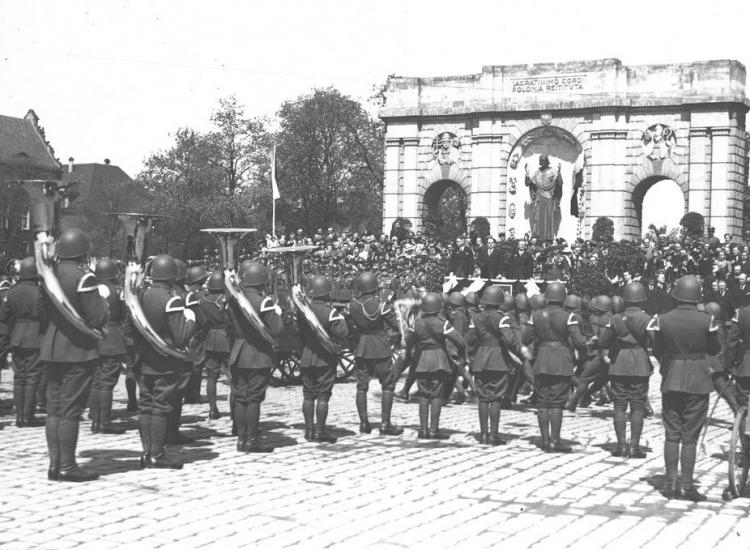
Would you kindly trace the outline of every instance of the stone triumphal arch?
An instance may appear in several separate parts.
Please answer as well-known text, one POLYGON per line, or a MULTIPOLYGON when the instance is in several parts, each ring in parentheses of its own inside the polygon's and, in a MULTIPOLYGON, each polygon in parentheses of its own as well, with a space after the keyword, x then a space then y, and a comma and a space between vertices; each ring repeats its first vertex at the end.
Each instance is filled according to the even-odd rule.
POLYGON ((417 230, 441 189, 454 185, 466 191, 469 220, 482 215, 489 220, 492 232, 521 235, 549 231, 564 238, 591 237, 591 227, 598 216, 613 218, 616 238, 640 236, 648 227, 642 211, 647 197, 663 191, 670 221, 689 211, 700 212, 718 234, 742 232, 743 195, 747 184, 748 135, 745 131, 745 118, 749 104, 745 94, 745 67, 738 62, 727 60, 652 66, 624 66, 617 58, 555 64, 487 66, 479 74, 426 78, 390 77, 382 117, 387 124, 384 201, 384 230, 388 232, 395 218, 407 217, 417 230))

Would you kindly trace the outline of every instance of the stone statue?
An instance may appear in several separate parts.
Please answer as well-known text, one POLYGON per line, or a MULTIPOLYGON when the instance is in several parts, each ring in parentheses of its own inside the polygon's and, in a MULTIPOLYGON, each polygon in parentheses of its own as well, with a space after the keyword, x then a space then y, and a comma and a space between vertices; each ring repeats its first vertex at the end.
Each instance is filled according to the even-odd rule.
POLYGON ((439 165, 450 165, 456 163, 458 160, 458 138, 447 132, 443 132, 437 138, 433 146, 433 156, 439 165))
POLYGON ((664 160, 671 156, 672 149, 676 143, 674 131, 668 126, 660 124, 656 124, 651 126, 643 132, 642 140, 644 156, 652 160, 664 160))
POLYGON ((516 205, 513 203, 512 202, 509 206, 508 215, 510 219, 514 219, 516 215, 516 205))
POLYGON ((532 234, 541 240, 552 240, 557 235, 561 219, 560 201, 562 197, 562 181, 559 163, 556 169, 551 168, 547 154, 541 154, 539 160, 539 168, 533 175, 529 174, 528 164, 525 165, 526 177, 526 185, 529 189, 532 205, 530 219, 530 226, 532 234))

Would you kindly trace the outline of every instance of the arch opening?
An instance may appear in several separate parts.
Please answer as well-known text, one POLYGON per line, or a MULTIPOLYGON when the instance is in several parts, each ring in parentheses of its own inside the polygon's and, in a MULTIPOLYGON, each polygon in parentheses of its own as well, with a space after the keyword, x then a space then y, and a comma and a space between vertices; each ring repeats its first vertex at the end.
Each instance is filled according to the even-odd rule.
POLYGON ((668 232, 679 227, 680 221, 686 212, 686 200, 684 191, 675 180, 661 176, 653 176, 643 180, 633 189, 632 200, 639 229, 639 235, 643 235, 651 229, 655 229, 659 232, 668 232))
POLYGON ((435 182, 425 191, 423 199, 422 229, 425 234, 444 240, 453 240, 458 236, 466 233, 469 202, 469 198, 463 187, 455 181, 444 179, 435 182))

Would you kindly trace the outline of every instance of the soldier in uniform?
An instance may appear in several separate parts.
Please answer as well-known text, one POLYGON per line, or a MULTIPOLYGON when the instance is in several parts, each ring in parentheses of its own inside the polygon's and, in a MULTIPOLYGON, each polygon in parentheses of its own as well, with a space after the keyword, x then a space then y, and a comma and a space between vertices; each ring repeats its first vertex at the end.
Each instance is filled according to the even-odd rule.
MULTIPOLYGON (((60 311, 51 296, 46 295, 46 306, 49 322, 40 346, 40 360, 46 364, 48 376, 46 436, 50 459, 48 479, 62 481, 85 482, 98 478, 98 473, 76 465, 75 455, 79 426, 79 418, 87 400, 91 379, 99 361, 96 339, 79 331, 60 311)), ((61 234, 55 246, 59 262, 55 267, 55 274, 66 297, 77 313, 91 328, 100 329, 105 326, 108 314, 107 301, 99 294, 94 274, 86 272, 84 268, 90 245, 88 239, 80 230, 71 228, 61 234)))
POLYGON ((117 383, 123 364, 127 358, 127 352, 123 332, 123 323, 125 319, 125 310, 122 289, 115 285, 115 280, 119 274, 119 270, 115 262, 109 259, 102 259, 97 262, 95 269, 96 280, 109 306, 109 314, 105 338, 97 343, 99 354, 101 359, 93 377, 90 401, 92 417, 91 433, 116 434, 121 434, 125 432, 122 428, 112 425, 113 390, 117 383))
POLYGON ((10 335, 8 343, 10 347, 1 349, 3 358, 9 349, 12 351, 14 376, 13 393, 16 412, 16 427, 32 427, 41 425, 34 415, 36 404, 36 393, 42 366, 39 359, 40 335, 46 330, 47 316, 43 294, 38 282, 38 276, 34 257, 28 257, 21 260, 18 276, 20 281, 8 291, 7 301, 0 306, 0 324, 6 327, 10 335))
MULTIPOLYGON (((536 346, 536 355, 534 362, 535 385, 538 393, 538 419, 541 437, 541 448, 547 452, 569 452, 570 448, 561 443, 562 410, 567 397, 574 366, 573 347, 583 353, 587 349, 587 343, 580 330, 575 314, 566 312, 562 306, 567 295, 563 283, 555 282, 549 284, 545 290, 545 297, 549 305, 543 309, 534 311, 523 331, 523 343, 527 345, 533 342, 536 346)), ((530 351, 525 346, 520 350, 526 359, 533 360, 530 351)))
MULTIPOLYGON (((303 403, 302 408, 305 424, 305 440, 326 443, 334 443, 337 439, 326 432, 326 423, 328 412, 328 405, 335 379, 339 357, 326 348, 301 314, 298 325, 303 347, 300 361, 300 365, 303 387, 303 403)), ((345 318, 335 309, 329 306, 331 287, 331 282, 324 276, 317 276, 312 280, 310 294, 312 300, 309 306, 327 334, 337 340, 344 340, 348 335, 348 328, 345 318)))
MULTIPOLYGON (((184 360, 164 354, 142 338, 138 338, 139 354, 141 361, 139 383, 140 390, 139 409, 139 428, 143 451, 140 462, 142 468, 181 469, 183 463, 168 458, 165 453, 169 419, 176 402, 174 396, 177 392, 184 372, 184 360)), ((145 317, 156 333, 168 344, 185 349, 196 330, 195 315, 191 310, 185 308, 183 298, 175 294, 173 284, 179 270, 175 259, 165 254, 160 254, 153 259, 150 273, 153 284, 144 291, 141 299, 145 317)))
POLYGON ((701 301, 701 284, 695 277, 687 275, 680 278, 672 290, 672 297, 679 303, 675 309, 653 319, 649 327, 654 343, 655 354, 661 363, 662 383, 662 415, 665 432, 664 456, 666 471, 666 482, 663 494, 667 499, 680 498, 693 501, 702 501, 707 498, 694 486, 693 477, 696 455, 696 444, 702 427, 707 417, 709 395, 712 390, 711 375, 706 355, 717 354, 721 348, 714 319, 697 309, 696 305, 701 301), (682 467, 682 487, 678 486, 678 461, 682 467))
MULTIPOLYGON (((750 393, 750 304, 738 309, 728 332, 727 338, 726 365, 733 370, 735 388, 733 393, 735 397, 735 407, 748 407, 748 397, 750 393)), ((750 438, 745 434, 744 449, 750 449, 750 438)), ((727 388, 723 393, 725 397, 731 388, 727 388)))
MULTIPOLYGON (((444 406, 449 400, 454 388, 456 389, 456 402, 460 404, 465 401, 465 392, 461 378, 465 378, 470 385, 474 385, 473 379, 467 369, 469 365, 465 365, 469 348, 468 341, 465 354, 461 354, 457 348, 449 341, 447 349, 453 368, 444 386, 443 402, 444 406)), ((465 299, 462 293, 457 291, 451 293, 445 301, 445 313, 447 318, 465 341, 469 331, 469 319, 465 307, 465 299)))
MULTIPOLYGON (((198 324, 198 332, 205 337, 204 321, 201 310, 199 306, 201 299, 204 295, 203 286, 209 276, 205 269, 201 266, 193 266, 188 268, 186 277, 187 283, 189 289, 185 297, 185 306, 193 311, 196 315, 196 321, 198 324)), ((194 404, 202 403, 200 395, 202 378, 202 368, 204 360, 203 337, 194 341, 191 346, 191 351, 193 352, 190 376, 186 390, 185 399, 185 403, 194 404)))
POLYGON ((499 309, 504 305, 505 297, 503 290, 498 286, 490 286, 483 293, 481 300, 484 311, 471 317, 472 340, 476 342, 477 349, 472 364, 472 369, 477 387, 479 401, 478 408, 481 443, 495 445, 505 444, 498 433, 501 410, 501 403, 508 389, 508 378, 512 361, 509 352, 522 355, 514 330, 514 325, 511 317, 499 309))
MULTIPOLYGON (((518 357, 522 360, 522 365, 519 369, 515 382, 511 390, 510 401, 516 403, 518 390, 527 382, 532 388, 532 393, 528 400, 531 404, 536 403, 536 392, 534 389, 534 377, 531 362, 522 357, 518 357)), ((519 293, 514 297, 515 307, 515 320, 517 328, 517 332, 516 337, 518 343, 522 342, 522 330, 530 317, 531 307, 529 297, 524 293, 519 293)), ((528 349, 533 356, 533 349, 531 345, 528 349)))
POLYGON ((206 389, 209 405, 209 418, 213 420, 221 417, 217 404, 217 385, 221 372, 227 368, 230 347, 227 332, 228 318, 225 291, 224 277, 221 271, 215 271, 208 279, 207 287, 208 293, 201 296, 198 308, 204 321, 203 329, 206 335, 203 342, 204 354, 204 368, 206 375, 206 389))
MULTIPOLYGON (((188 344, 188 352, 182 370, 179 375, 179 379, 176 392, 170 393, 173 400, 171 409, 167 418, 167 430, 166 441, 168 445, 180 445, 193 442, 192 438, 182 433, 179 429, 181 422, 183 404, 192 371, 194 356, 193 350, 188 344)), ((185 287, 187 279, 187 267, 184 261, 177 258, 173 258, 178 270, 173 283, 173 293, 182 300, 182 307, 185 308, 188 293, 185 287)), ((197 320, 194 332, 198 332, 197 320)))
POLYGON ((605 349, 611 346, 618 350, 609 371, 614 407, 614 428, 617 440, 617 448, 611 453, 618 458, 629 455, 626 445, 626 413, 630 405, 631 437, 629 457, 639 459, 646 458, 646 454, 640 446, 640 441, 646 409, 645 405, 648 395, 649 379, 652 369, 647 349, 650 343, 647 331, 651 318, 643 309, 648 300, 647 290, 640 282, 632 282, 625 285, 623 292, 625 310, 621 313, 614 313, 600 335, 599 346, 605 349))
POLYGON ((707 356, 711 373, 713 387, 719 396, 724 399, 735 415, 739 409, 738 397, 735 384, 729 378, 729 369, 735 361, 737 354, 737 346, 740 340, 737 322, 738 318, 726 321, 721 306, 715 302, 705 303, 705 312, 713 317, 718 327, 718 335, 722 350, 717 354, 707 356))
POLYGON ((449 383, 453 368, 448 357, 447 343, 451 342, 460 355, 465 355, 465 341, 449 321, 444 320, 437 315, 443 310, 443 299, 438 293, 427 293, 421 300, 422 317, 416 320, 413 328, 409 329, 406 337, 408 354, 415 358, 416 365, 415 369, 418 389, 420 428, 418 434, 419 439, 430 439, 443 440, 449 437, 439 432, 439 422, 441 410, 443 404, 444 384, 449 383))
POLYGON ((391 412, 396 382, 392 366, 391 349, 386 326, 395 334, 400 332, 394 311, 389 305, 382 302, 376 295, 379 286, 376 276, 370 272, 363 272, 357 277, 356 288, 361 295, 349 303, 348 312, 358 337, 357 347, 354 351, 355 359, 355 375, 357 382, 356 404, 360 422, 359 431, 368 435, 371 431, 367 410, 367 393, 371 376, 376 376, 379 380, 382 388, 381 405, 381 435, 400 435, 404 430, 391 424, 391 412))
MULTIPOLYGON (((229 359, 234 397, 234 406, 233 415, 238 434, 237 451, 245 453, 258 453, 273 452, 272 447, 261 444, 259 437, 260 405, 265 399, 267 389, 276 358, 273 345, 265 340, 255 327, 247 320, 238 303, 231 301, 229 311, 235 337, 229 359)), ((283 330, 282 313, 281 308, 268 296, 264 294, 263 289, 269 278, 267 269, 260 263, 246 260, 241 267, 241 281, 242 291, 271 335, 276 338, 283 330)))

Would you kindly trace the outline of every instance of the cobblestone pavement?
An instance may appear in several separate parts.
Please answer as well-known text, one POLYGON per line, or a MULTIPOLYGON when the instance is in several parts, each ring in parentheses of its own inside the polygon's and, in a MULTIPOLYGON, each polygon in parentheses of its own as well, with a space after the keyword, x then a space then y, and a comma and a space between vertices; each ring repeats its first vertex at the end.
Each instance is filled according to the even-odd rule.
MULTIPOLYGON (((102 472, 101 479, 84 485, 46 481, 47 460, 43 428, 16 429, 7 409, 0 420, 5 427, 0 433, 0 536, 1 548, 157 548, 232 547, 444 548, 454 546, 524 548, 747 548, 750 544, 749 499, 722 502, 721 494, 728 481, 726 455, 730 412, 722 402, 706 439, 707 454, 699 456, 696 474, 710 501, 699 504, 665 500, 657 491, 662 479, 662 431, 659 416, 658 376, 653 377, 651 394, 657 417, 647 420, 643 439, 652 450, 647 460, 637 461, 610 457, 613 436, 610 408, 596 407, 565 415, 563 435, 575 448, 570 455, 547 455, 535 448, 536 426, 534 411, 520 407, 503 412, 501 430, 511 440, 507 446, 491 448, 476 444, 476 405, 449 406, 444 410, 442 425, 452 436, 446 441, 420 441, 416 439, 417 404, 394 404, 394 421, 407 428, 402 437, 358 436, 353 381, 335 386, 329 421, 340 441, 322 446, 303 440, 300 386, 271 388, 263 408, 264 439, 279 448, 269 455, 238 455, 227 417, 209 422, 206 405, 185 405, 185 433, 198 438, 195 444, 171 449, 187 463, 182 471, 138 470, 139 443, 134 416, 126 416, 123 380, 116 390, 118 421, 130 429, 125 436, 90 435, 88 421, 82 422, 78 450, 80 462, 102 472)), ((0 398, 7 403, 12 398, 9 372, 4 370, 0 398)), ((379 391, 371 391, 371 420, 379 420, 379 391)), ((227 411, 228 386, 220 385, 221 410, 227 411)))

